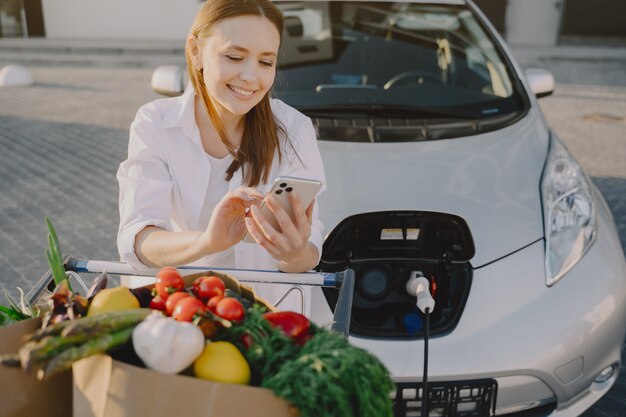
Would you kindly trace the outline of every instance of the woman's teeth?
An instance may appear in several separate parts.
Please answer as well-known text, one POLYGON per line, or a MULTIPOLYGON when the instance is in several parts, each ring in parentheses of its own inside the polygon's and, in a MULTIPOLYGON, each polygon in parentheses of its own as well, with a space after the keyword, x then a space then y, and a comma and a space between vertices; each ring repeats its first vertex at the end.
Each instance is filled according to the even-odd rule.
POLYGON ((255 92, 253 91, 246 90, 230 85, 228 85, 229 88, 236 93, 241 95, 248 96, 252 95, 255 92))

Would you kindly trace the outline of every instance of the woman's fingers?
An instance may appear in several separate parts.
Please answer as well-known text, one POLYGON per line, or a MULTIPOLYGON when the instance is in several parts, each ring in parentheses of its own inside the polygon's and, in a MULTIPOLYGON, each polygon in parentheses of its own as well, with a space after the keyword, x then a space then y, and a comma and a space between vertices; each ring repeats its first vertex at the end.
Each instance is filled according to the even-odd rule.
POLYGON ((261 228, 256 220, 252 217, 246 217, 245 222, 247 229, 257 243, 264 248, 269 252, 271 256, 276 258, 281 255, 274 244, 266 237, 265 232, 261 228))
POLYGON ((267 218, 257 205, 251 205, 249 214, 245 220, 248 231, 259 245, 266 249, 271 256, 279 260, 289 259, 299 255, 306 246, 310 237, 312 216, 313 204, 305 209, 302 205, 300 197, 295 192, 291 192, 288 197, 293 214, 293 219, 272 194, 264 201, 274 218, 267 218))
POLYGON ((289 193, 289 198, 292 209, 294 216, 294 223, 297 228, 302 231, 310 232, 311 221, 311 217, 302 205, 300 197, 294 190, 293 192, 289 193))
POLYGON ((266 203, 278 223, 283 234, 289 237, 298 234, 297 227, 292 220, 289 215, 280 204, 272 194, 266 201, 266 203))
POLYGON ((309 226, 309 228, 312 223, 312 218, 315 201, 314 199, 307 208, 306 211, 306 215, 309 226))
POLYGON ((227 194, 229 199, 236 199, 240 200, 242 204, 246 207, 250 207, 252 205, 260 203, 264 197, 262 193, 257 190, 253 188, 247 187, 241 187, 232 191, 227 194))
POLYGON ((259 205, 263 198, 263 194, 252 188, 246 187, 241 187, 225 194, 224 196, 216 206, 213 214, 219 218, 236 218, 241 220, 240 217, 253 205, 259 205))
POLYGON ((214 209, 210 219, 206 230, 206 234, 213 241, 219 241, 221 244, 230 246, 240 240, 246 229, 243 219, 248 208, 252 205, 259 204, 264 195, 255 189, 247 187, 241 187, 225 194, 214 209))
POLYGON ((250 211, 252 220, 254 221, 255 225, 260 232, 264 238, 268 240, 274 244, 281 244, 284 238, 281 233, 272 226, 266 218, 262 214, 260 209, 256 206, 252 206, 250 211))
POLYGON ((293 218, 289 215, 273 196, 267 199, 268 206, 278 221, 283 233, 291 237, 300 237, 308 240, 310 234, 311 222, 308 217, 307 213, 302 206, 300 196, 294 191, 288 194, 289 201, 293 215, 293 218))

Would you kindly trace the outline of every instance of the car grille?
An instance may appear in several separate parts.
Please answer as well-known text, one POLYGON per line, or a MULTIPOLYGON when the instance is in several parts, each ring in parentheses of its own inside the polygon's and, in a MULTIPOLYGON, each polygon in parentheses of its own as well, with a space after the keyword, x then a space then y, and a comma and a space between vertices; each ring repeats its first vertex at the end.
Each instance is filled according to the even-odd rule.
MULTIPOLYGON (((476 380, 444 382, 433 382, 428 384, 429 410, 428 417, 479 417, 494 416, 495 412, 497 392, 497 382, 493 378, 476 380)), ((394 401, 394 417, 421 417, 422 393, 422 385, 418 382, 414 383, 396 383, 396 391, 394 401)))
POLYGON ((432 120, 409 118, 347 118, 317 117, 313 116, 312 120, 316 131, 318 140, 327 141, 352 142, 412 142, 453 138, 473 135, 490 131, 502 127, 502 122, 487 123, 475 120, 441 119, 432 120))

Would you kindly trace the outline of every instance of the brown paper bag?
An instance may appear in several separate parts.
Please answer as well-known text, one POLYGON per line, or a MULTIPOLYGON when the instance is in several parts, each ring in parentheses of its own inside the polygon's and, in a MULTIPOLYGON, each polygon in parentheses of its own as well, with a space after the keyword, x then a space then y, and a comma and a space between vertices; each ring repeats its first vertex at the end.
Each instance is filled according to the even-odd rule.
MULTIPOLYGON (((14 369, 0 366, 0 417, 70 417, 72 412, 72 375, 69 371, 58 375, 45 382, 38 381, 34 375, 27 375, 22 369, 14 369)), ((0 354, 15 354, 22 345, 25 335, 33 332, 40 327, 41 323, 39 319, 30 319, 0 328, 0 354)))
POLYGON ((288 402, 275 396, 270 390, 242 385, 216 383, 182 375, 167 375, 114 360, 110 356, 98 355, 76 362, 73 367, 74 393, 74 417, 135 417, 139 416, 166 417, 185 415, 196 417, 240 417, 244 416, 267 417, 295 417, 298 413, 288 402))
MULTIPOLYGON (((73 417, 135 417, 139 416, 164 417, 187 415, 194 417, 240 417, 244 416, 267 417, 294 417, 298 415, 297 410, 286 401, 275 396, 270 390, 242 385, 216 383, 182 375, 167 375, 112 359, 109 355, 98 355, 75 362, 73 366, 73 417)), ((270 310, 275 310, 274 306, 257 297, 252 289, 242 285, 233 277, 214 271, 206 271, 183 276, 185 287, 190 287, 196 278, 207 275, 216 275, 224 281, 226 287, 241 295, 249 300, 265 306, 270 310)), ((152 290, 154 285, 143 287, 152 290)))

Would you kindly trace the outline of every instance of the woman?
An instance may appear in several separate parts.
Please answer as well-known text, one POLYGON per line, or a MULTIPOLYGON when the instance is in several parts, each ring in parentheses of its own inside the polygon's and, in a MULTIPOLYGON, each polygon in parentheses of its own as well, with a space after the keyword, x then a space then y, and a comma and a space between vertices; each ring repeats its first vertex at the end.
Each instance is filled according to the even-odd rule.
MULTIPOLYGON (((303 208, 296 193, 289 193, 295 217, 293 221, 273 198, 269 197, 267 203, 280 224, 280 230, 273 229, 257 207, 277 176, 289 176, 315 179, 324 183, 323 168, 312 123, 308 118, 279 100, 270 99, 269 94, 276 75, 276 62, 283 26, 282 13, 267 0, 211 0, 202 6, 192 26, 185 49, 191 87, 181 97, 157 100, 141 107, 131 127, 128 159, 121 164, 117 174, 120 187, 120 222, 118 244, 121 259, 136 269, 188 264, 301 272, 311 269, 318 263, 322 244, 322 226, 318 219, 316 202, 303 208), (245 243, 240 240, 247 230, 257 243, 245 243)), ((256 290, 271 301, 285 289, 265 286, 256 290)))

